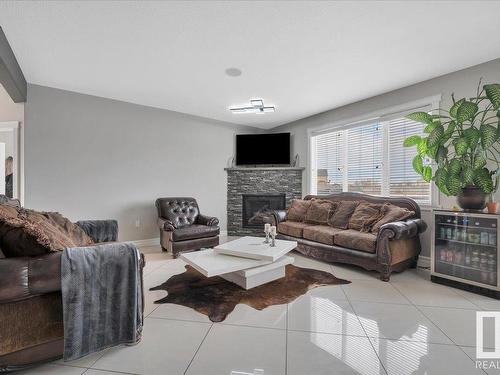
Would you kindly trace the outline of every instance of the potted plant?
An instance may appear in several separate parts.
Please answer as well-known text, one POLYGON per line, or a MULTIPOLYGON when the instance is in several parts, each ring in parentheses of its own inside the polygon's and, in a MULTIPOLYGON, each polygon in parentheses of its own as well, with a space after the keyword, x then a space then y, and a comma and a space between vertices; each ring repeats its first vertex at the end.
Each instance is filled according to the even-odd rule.
POLYGON ((422 137, 418 135, 413 135, 405 139, 404 146, 409 147, 416 147, 418 153, 413 160, 413 167, 427 182, 434 181, 439 190, 447 196, 457 196, 458 205, 465 210, 481 210, 485 208, 487 196, 495 191, 498 186, 498 176, 496 172, 499 168, 500 150, 499 142, 500 138, 500 84, 489 84, 482 86, 480 80, 475 97, 456 100, 452 93, 453 104, 449 110, 440 109, 438 114, 430 114, 426 112, 416 112, 409 114, 406 118, 425 124, 424 132, 429 135, 422 137))

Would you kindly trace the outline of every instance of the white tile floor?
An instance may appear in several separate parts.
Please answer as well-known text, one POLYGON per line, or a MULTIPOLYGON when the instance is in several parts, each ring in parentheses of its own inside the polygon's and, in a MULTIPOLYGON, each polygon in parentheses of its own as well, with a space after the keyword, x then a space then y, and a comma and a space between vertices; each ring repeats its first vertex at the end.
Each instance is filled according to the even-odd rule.
POLYGON ((206 375, 230 375, 232 370, 249 372, 262 367, 265 375, 382 374, 397 375, 414 374, 441 375, 500 374, 500 370, 481 371, 475 368, 475 311, 500 309, 500 301, 431 283, 427 271, 419 269, 393 275, 389 283, 379 282, 377 273, 364 271, 359 268, 341 265, 331 265, 293 254, 298 266, 324 270, 351 281, 348 285, 323 287, 312 290, 288 305, 273 306, 261 311, 239 304, 223 323, 214 324, 205 316, 186 307, 168 304, 156 305, 154 301, 166 295, 164 291, 150 292, 149 288, 160 284, 173 275, 184 272, 184 263, 178 259, 174 260, 157 247, 140 249, 146 254, 147 265, 145 269, 146 316, 142 343, 132 347, 117 347, 70 363, 59 361, 27 371, 22 374, 87 375, 125 374, 206 375))

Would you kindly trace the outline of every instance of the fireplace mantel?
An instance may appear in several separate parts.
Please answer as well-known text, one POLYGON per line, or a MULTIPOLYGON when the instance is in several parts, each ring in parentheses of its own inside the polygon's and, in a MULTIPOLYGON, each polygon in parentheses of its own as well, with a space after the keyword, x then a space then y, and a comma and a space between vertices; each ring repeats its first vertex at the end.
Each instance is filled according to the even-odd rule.
POLYGON ((224 170, 229 171, 267 171, 274 170, 281 171, 285 170, 294 171, 302 171, 306 169, 303 167, 231 167, 229 168, 224 168, 224 170))

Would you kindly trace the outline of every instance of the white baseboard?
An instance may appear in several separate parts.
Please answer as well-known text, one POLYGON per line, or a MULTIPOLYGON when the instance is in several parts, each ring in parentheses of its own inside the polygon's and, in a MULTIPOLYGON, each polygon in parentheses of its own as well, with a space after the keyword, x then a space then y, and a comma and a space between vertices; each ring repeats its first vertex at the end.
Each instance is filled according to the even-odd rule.
POLYGON ((160 246, 160 238, 158 237, 156 238, 146 239, 131 241, 129 241, 133 243, 138 247, 160 246))
POLYGON ((431 261, 430 257, 423 256, 419 256, 418 262, 418 266, 421 267, 426 268, 430 268, 431 262, 431 261))

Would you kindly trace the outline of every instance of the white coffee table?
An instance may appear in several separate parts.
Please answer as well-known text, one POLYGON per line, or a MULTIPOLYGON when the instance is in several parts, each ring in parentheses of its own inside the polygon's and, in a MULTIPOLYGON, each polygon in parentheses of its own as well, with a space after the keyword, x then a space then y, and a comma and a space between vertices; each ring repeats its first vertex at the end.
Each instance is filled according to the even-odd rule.
MULTIPOLYGON (((219 276, 240 286, 245 289, 249 289, 283 277, 285 276, 285 266, 293 263, 294 258, 284 255, 294 249, 298 244, 294 241, 288 241, 280 240, 280 250, 269 247, 271 253, 279 253, 283 252, 283 255, 276 259, 253 259, 246 257, 222 254, 216 249, 212 249, 182 254, 180 256, 183 260, 201 273, 206 277, 219 276)), ((230 242, 237 242, 230 247, 234 250, 241 245, 241 251, 249 253, 248 245, 257 241, 263 242, 263 238, 251 237, 245 237, 230 242)), ((258 249, 257 254, 263 254, 263 249, 258 249)), ((278 255, 272 255, 273 258, 278 255)))
POLYGON ((297 247, 297 241, 279 240, 275 240, 275 247, 271 247, 270 244, 264 243, 264 238, 256 237, 246 236, 235 240, 224 243, 215 247, 214 250, 217 254, 233 255, 234 256, 259 260, 266 260, 274 262, 297 247))

